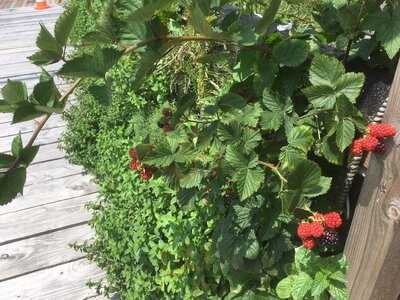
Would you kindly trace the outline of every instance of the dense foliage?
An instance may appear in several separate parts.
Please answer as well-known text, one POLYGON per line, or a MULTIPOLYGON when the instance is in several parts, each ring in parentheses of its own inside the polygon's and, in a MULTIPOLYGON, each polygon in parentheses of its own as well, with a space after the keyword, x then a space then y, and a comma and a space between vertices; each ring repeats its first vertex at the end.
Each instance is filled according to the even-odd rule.
MULTIPOLYGON (((315 23, 308 13, 305 20, 287 26, 281 0, 261 1, 164 1, 92 1, 69 10, 59 19, 53 36, 43 25, 37 41, 40 50, 30 58, 37 66, 65 61, 58 74, 76 80, 70 91, 63 97, 46 71, 30 96, 22 82, 10 81, 2 90, 1 111, 14 113, 14 122, 26 121, 42 115, 62 112, 69 95, 79 86, 80 104, 67 114, 70 129, 65 137, 65 146, 74 162, 82 164, 98 178, 102 196, 100 201, 92 205, 97 236, 94 242, 82 247, 108 273, 104 293, 118 292, 125 299, 326 299, 330 296, 346 300, 344 281, 345 261, 341 256, 329 256, 331 252, 305 250, 296 236, 297 222, 317 210, 323 212, 342 209, 336 199, 343 179, 339 171, 347 158, 347 149, 357 135, 365 134, 366 123, 356 106, 366 78, 359 67, 390 67, 400 47, 399 6, 396 1, 323 1, 312 6, 315 23), (153 176, 140 176, 128 169, 130 148, 140 168, 153 176), (72 37, 78 51, 69 58, 65 50, 73 25, 78 20, 72 37), (88 16, 86 11, 92 11, 94 18, 77 16, 88 16)), ((13 143, 12 155, 1 154, 0 203, 8 203, 22 190, 27 167, 38 149, 33 144, 35 137, 24 147, 19 137, 13 143)))

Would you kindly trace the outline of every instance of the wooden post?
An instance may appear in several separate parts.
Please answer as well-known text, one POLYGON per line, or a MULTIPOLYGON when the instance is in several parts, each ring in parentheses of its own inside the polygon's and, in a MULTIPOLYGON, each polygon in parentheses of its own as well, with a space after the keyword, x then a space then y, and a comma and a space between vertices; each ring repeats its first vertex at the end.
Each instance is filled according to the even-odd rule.
POLYGON ((400 62, 392 85, 387 111, 383 122, 396 126, 398 133, 394 139, 386 142, 387 149, 385 154, 375 154, 371 156, 367 176, 362 189, 345 249, 350 266, 348 274, 348 287, 351 300, 398 300, 400 293, 400 147, 400 62))

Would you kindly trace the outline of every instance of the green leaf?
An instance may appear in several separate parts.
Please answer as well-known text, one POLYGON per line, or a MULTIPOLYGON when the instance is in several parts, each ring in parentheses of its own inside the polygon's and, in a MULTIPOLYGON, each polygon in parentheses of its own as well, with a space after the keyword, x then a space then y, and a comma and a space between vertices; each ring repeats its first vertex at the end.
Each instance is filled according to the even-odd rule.
POLYGON ((170 165, 174 162, 175 158, 175 155, 176 151, 173 151, 168 143, 162 143, 157 145, 156 149, 154 149, 154 151, 149 152, 143 160, 143 163, 160 167, 166 167, 170 165))
POLYGON ((22 153, 23 149, 23 145, 22 140, 20 132, 13 140, 12 143, 12 147, 11 151, 13 156, 16 157, 20 157, 20 156, 22 153))
POLYGON ((271 92, 269 89, 264 89, 263 94, 263 104, 264 104, 266 108, 273 112, 282 112, 289 111, 291 110, 293 106, 289 97, 284 97, 276 93, 271 92))
POLYGON ((343 120, 339 122, 336 133, 336 139, 337 147, 338 145, 340 151, 344 151, 352 142, 354 138, 355 134, 355 127, 354 125, 351 121, 347 120, 343 120))
POLYGON ((39 146, 31 146, 33 147, 24 148, 21 153, 20 157, 21 163, 22 163, 26 166, 25 167, 29 166, 36 156, 39 150, 39 146))
POLYGON ((313 131, 311 127, 304 125, 296 127, 294 127, 289 133, 287 139, 288 137, 288 142, 290 146, 298 149, 304 151, 302 152, 307 153, 310 149, 313 144, 313 134, 312 136, 313 131))
POLYGON ((346 73, 339 78, 336 83, 336 92, 337 94, 341 94, 345 96, 353 103, 355 103, 357 98, 360 94, 364 84, 365 76, 361 73, 346 73))
POLYGON ((290 39, 286 39, 275 46, 273 50, 273 55, 276 61, 281 64, 286 66, 293 67, 297 66, 303 63, 307 59, 309 51, 309 47, 308 43, 302 40, 290 39))
POLYGON ((329 286, 329 282, 326 275, 325 274, 321 272, 317 272, 311 289, 311 295, 315 298, 319 297, 321 295, 327 290, 329 286))
POLYGON ((325 85, 333 88, 332 83, 336 82, 341 76, 345 74, 345 70, 343 65, 340 61, 335 58, 324 55, 318 55, 313 59, 310 70, 310 82, 315 86, 325 85))
POLYGON ((18 194, 23 192, 23 188, 26 180, 26 168, 18 168, 6 173, 0 179, 0 205, 5 205, 12 201, 18 194))
POLYGON ((106 72, 117 63, 122 53, 113 49, 107 48, 101 49, 97 47, 92 55, 85 54, 79 57, 74 58, 64 64, 58 73, 59 75, 75 77, 83 77, 104 78, 106 72))
POLYGON ((260 246, 253 229, 252 229, 247 237, 246 246, 247 246, 244 257, 248 259, 253 260, 257 258, 260 251, 260 246))
POLYGON ((59 61, 60 59, 60 55, 57 53, 52 52, 48 51, 41 50, 28 57, 29 60, 36 65, 45 65, 55 63, 59 61))
POLYGON ((27 89, 25 83, 18 81, 8 80, 6 85, 3 87, 1 91, 5 101, 9 102, 10 103, 19 103, 27 101, 28 95, 27 89))
POLYGON ((316 108, 332 109, 334 106, 336 102, 336 97, 334 89, 332 87, 328 86, 320 85, 322 86, 311 86, 304 89, 303 88, 303 92, 309 100, 313 105, 316 108))
POLYGON ((112 99, 112 92, 109 86, 105 85, 93 85, 89 87, 89 91, 90 93, 100 104, 104 105, 108 105, 111 103, 112 99))
POLYGON ((233 93, 228 93, 219 98, 217 106, 218 105, 222 111, 227 111, 233 108, 236 109, 241 109, 245 107, 247 103, 247 101, 241 96, 237 94, 233 93))
POLYGON ((0 168, 8 168, 12 165, 16 158, 13 156, 7 154, 1 153, 0 154, 0 168))
POLYGON ((332 282, 329 287, 329 292, 332 297, 336 300, 349 300, 347 290, 345 284, 341 283, 336 283, 332 284, 332 282))
POLYGON ((171 0, 154 0, 149 3, 145 4, 144 6, 139 8, 129 15, 128 20, 128 22, 143 22, 151 19, 155 14, 158 10, 161 10, 166 8, 173 4, 173 3, 177 1, 171 0))
POLYGON ((306 294, 309 292, 312 287, 313 281, 313 280, 308 274, 304 272, 300 272, 295 278, 293 282, 292 290, 291 294, 294 300, 301 300, 305 299, 306 294))
POLYGON ((192 10, 192 22, 194 29, 196 32, 205 36, 212 37, 216 37, 219 35, 218 34, 214 32, 209 24, 206 19, 206 17, 201 9, 197 3, 195 3, 192 10))
POLYGON ((55 63, 61 59, 63 55, 63 48, 52 35, 42 23, 40 23, 41 29, 36 41, 36 45, 41 50, 30 57, 29 58, 30 60, 39 65, 55 63))
POLYGON ((33 100, 33 102, 35 102, 40 105, 44 106, 53 107, 58 103, 58 101, 61 97, 61 95, 56 86, 53 79, 51 78, 52 79, 42 81, 35 85, 32 96, 33 100))
POLYGON ((281 4, 281 0, 272 0, 266 8, 263 13, 263 16, 261 20, 257 23, 256 30, 259 34, 265 34, 273 22, 276 15, 279 9, 281 4))
POLYGON ((59 45, 64 46, 67 44, 67 41, 70 34, 74 25, 76 17, 77 17, 78 11, 77 7, 74 8, 65 10, 65 11, 58 19, 55 26, 55 38, 59 45))
POLYGON ((35 106, 29 103, 25 103, 27 104, 20 105, 15 111, 13 117, 12 124, 14 124, 27 121, 32 120, 39 117, 43 115, 44 113, 37 110, 35 106))
POLYGON ((294 275, 290 275, 279 282, 276 288, 276 292, 279 298, 282 299, 289 299, 291 296, 293 288, 293 284, 296 279, 297 276, 294 275))
POLYGON ((337 271, 329 275, 330 280, 331 279, 339 282, 345 284, 347 283, 346 275, 341 271, 337 271))
POLYGON ((180 185, 181 187, 189 189, 195 187, 199 187, 201 182, 205 175, 203 171, 196 169, 194 169, 192 170, 182 178, 180 180, 180 185))
POLYGON ((368 14, 364 21, 363 25, 363 29, 374 31, 378 41, 382 42, 383 46, 385 49, 390 59, 393 59, 395 55, 396 55, 400 48, 400 8, 397 4, 391 9, 386 6, 382 12, 379 8, 375 13, 368 14))
POLYGON ((252 209, 250 208, 237 205, 233 206, 233 207, 235 222, 235 224, 239 226, 241 229, 245 229, 251 226, 252 218, 253 216, 252 209))
POLYGON ((322 154, 330 163, 338 165, 342 165, 343 155, 343 154, 338 148, 334 138, 330 137, 323 139, 323 142, 320 149, 322 154))
POLYGON ((283 113, 264 111, 261 116, 260 123, 261 128, 265 130, 272 130, 276 131, 282 126, 284 121, 284 117, 283 113))

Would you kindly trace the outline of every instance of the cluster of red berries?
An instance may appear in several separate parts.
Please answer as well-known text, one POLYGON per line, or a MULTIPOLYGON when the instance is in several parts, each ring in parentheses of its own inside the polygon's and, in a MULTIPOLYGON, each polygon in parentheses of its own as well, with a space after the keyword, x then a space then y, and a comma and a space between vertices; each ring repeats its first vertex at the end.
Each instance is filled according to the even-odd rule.
POLYGON ((159 128, 160 128, 166 133, 170 132, 174 130, 174 128, 171 122, 172 116, 172 110, 169 108, 163 108, 162 112, 163 116, 163 117, 158 123, 159 128))
POLYGON ((367 135, 362 138, 356 139, 353 143, 352 151, 353 155, 358 156, 362 155, 364 151, 370 152, 374 152, 383 153, 385 149, 384 139, 387 138, 392 137, 396 135, 396 128, 389 124, 368 124, 367 135))
POLYGON ((142 179, 146 180, 150 180, 152 178, 153 174, 151 168, 143 166, 142 163, 140 163, 139 159, 138 154, 135 148, 133 148, 129 150, 129 156, 131 157, 130 168, 131 170, 136 171, 140 171, 140 175, 142 179))
POLYGON ((322 246, 334 246, 338 243, 339 239, 337 230, 342 226, 343 222, 341 217, 339 213, 335 212, 328 212, 330 213, 322 214, 316 213, 311 217, 307 220, 301 222, 297 229, 297 233, 299 237, 303 242, 304 247, 310 250, 316 247, 318 244, 322 246))

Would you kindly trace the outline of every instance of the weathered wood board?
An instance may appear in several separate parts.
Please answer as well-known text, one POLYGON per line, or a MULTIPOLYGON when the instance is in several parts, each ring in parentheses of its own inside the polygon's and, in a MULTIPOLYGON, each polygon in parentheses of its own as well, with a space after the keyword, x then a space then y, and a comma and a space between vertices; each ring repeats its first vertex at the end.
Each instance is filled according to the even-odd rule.
MULTIPOLYGON (((400 273, 400 152, 400 133, 394 139, 387 142, 388 149, 384 155, 371 155, 367 176, 360 195, 345 251, 350 264, 348 276, 350 295, 350 300, 397 300, 400 294, 400 286, 399 281, 400 273)), ((390 98, 386 114, 383 122, 393 124, 400 132, 400 65, 399 63, 390 94, 390 98)))

